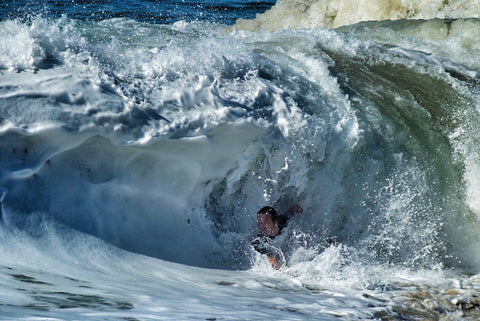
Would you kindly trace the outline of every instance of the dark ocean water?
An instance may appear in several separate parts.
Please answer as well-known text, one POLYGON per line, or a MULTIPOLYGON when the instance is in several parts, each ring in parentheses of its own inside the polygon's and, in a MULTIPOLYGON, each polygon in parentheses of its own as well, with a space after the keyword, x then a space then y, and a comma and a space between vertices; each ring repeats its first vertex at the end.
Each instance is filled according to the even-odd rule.
POLYGON ((181 20, 191 21, 196 20, 204 20, 221 23, 232 24, 239 18, 253 19, 256 14, 267 11, 276 1, 230 0, 208 0, 204 1, 186 0, 137 0, 115 1, 100 0, 96 1, 90 0, 14 0, 0 3, 0 19, 23 17, 40 13, 53 18, 65 15, 70 18, 96 20, 101 20, 113 18, 128 18, 143 22, 154 23, 171 23, 181 20))

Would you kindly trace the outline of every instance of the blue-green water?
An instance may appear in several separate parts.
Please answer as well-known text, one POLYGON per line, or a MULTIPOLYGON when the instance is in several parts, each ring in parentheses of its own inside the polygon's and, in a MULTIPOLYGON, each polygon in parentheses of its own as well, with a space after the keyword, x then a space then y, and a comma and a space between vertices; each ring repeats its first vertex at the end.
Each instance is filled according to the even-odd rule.
POLYGON ((136 0, 116 1, 90 1, 62 0, 54 1, 16 0, 1 2, 0 7, 0 19, 23 17, 30 15, 42 14, 47 17, 56 18, 65 15, 74 19, 101 20, 115 18, 127 18, 150 23, 171 23, 181 20, 191 21, 196 20, 203 20, 220 23, 233 24, 237 18, 252 19, 258 13, 264 12, 273 5, 276 1, 253 1, 249 0, 221 1, 217 0, 203 1, 186 0, 182 1, 161 0, 141 1, 136 0))

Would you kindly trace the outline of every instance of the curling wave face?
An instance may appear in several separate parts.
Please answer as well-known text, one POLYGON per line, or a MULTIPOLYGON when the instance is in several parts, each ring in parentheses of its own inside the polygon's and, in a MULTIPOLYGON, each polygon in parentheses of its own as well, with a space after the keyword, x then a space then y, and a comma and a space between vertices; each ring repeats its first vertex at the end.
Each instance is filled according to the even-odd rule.
MULTIPOLYGON (((458 37, 435 40, 421 32, 432 22, 449 29, 452 23, 478 25, 477 20, 420 22, 361 24, 337 31, 309 30, 274 33, 226 32, 218 25, 179 22, 172 25, 151 25, 118 18, 100 22, 36 18, 29 22, 7 20, 0 22, 10 49, 4 51, 0 83, 1 209, 3 227, 24 227, 31 217, 44 216, 132 251, 186 264, 234 269, 251 267, 254 257, 249 244, 255 233, 255 212, 268 203, 282 211, 294 202, 303 204, 305 216, 294 224, 287 255, 292 265, 307 261, 314 263, 329 245, 324 240, 334 238, 342 247, 335 265, 364 264, 400 266, 410 268, 458 267, 478 270, 479 169, 475 158, 478 153, 478 70, 475 59, 476 44, 461 49, 468 57, 447 50, 461 44, 458 37), (383 44, 361 38, 382 36, 375 32, 383 28, 396 37, 383 44), (420 43, 426 51, 414 51, 420 43), (394 46, 396 42, 406 44, 404 48, 394 46), (407 39, 408 32, 418 36, 407 39)), ((468 38, 468 30, 457 33, 468 38)))

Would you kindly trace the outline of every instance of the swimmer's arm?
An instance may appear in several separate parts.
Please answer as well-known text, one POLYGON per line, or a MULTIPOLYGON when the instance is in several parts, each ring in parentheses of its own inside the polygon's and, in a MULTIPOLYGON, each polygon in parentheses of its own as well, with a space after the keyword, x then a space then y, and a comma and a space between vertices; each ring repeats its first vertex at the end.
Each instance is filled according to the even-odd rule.
POLYGON ((303 210, 301 206, 297 204, 293 205, 287 209, 284 215, 286 215, 288 218, 289 219, 297 214, 303 213, 303 210))
POLYGON ((279 270, 280 269, 282 265, 281 264, 278 260, 278 259, 273 256, 268 255, 268 258, 271 263, 273 268, 277 270, 279 270))
POLYGON ((273 268, 277 269, 277 270, 281 268, 284 263, 284 259, 282 259, 283 255, 279 249, 275 247, 270 244, 267 238, 263 237, 257 237, 252 243, 253 246, 255 250, 261 254, 266 254, 268 259, 271 263, 273 268))

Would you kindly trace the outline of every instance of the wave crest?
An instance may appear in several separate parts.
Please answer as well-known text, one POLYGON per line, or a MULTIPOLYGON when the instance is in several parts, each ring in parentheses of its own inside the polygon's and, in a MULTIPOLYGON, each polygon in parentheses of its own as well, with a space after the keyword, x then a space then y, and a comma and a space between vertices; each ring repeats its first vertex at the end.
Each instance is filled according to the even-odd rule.
POLYGON ((266 13, 258 15, 255 20, 239 19, 234 27, 249 31, 266 29, 270 31, 299 28, 336 28, 341 26, 354 24, 363 21, 374 21, 410 19, 457 18, 480 17, 480 11, 479 0, 459 0, 455 1, 433 0, 414 1, 410 0, 332 0, 281 0, 266 13))

